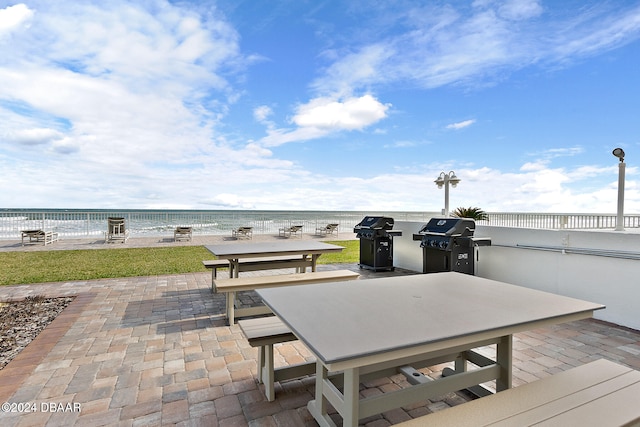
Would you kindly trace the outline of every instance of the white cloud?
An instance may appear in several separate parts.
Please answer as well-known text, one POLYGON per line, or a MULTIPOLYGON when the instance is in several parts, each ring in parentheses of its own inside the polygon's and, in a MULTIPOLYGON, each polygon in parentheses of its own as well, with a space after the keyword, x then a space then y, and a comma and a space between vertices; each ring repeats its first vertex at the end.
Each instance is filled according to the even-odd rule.
POLYGON ((494 11, 485 9, 477 10, 470 17, 463 17, 450 6, 437 7, 429 5, 412 11, 411 20, 404 14, 395 14, 389 9, 388 14, 397 20, 396 25, 405 28, 404 32, 370 44, 364 44, 359 48, 352 48, 352 53, 342 56, 327 68, 326 74, 318 79, 313 86, 317 91, 347 93, 375 85, 384 86, 397 81, 411 82, 419 87, 432 88, 450 84, 477 80, 495 72, 497 68, 521 62, 521 57, 528 51, 521 46, 517 49, 513 48, 516 28, 511 28, 506 20, 500 18, 494 11))
POLYGON ((265 146, 270 147, 279 146, 288 143, 306 141, 316 139, 325 136, 329 133, 328 130, 311 127, 303 127, 295 129, 285 129, 281 128, 277 129, 267 129, 267 135, 259 140, 259 143, 265 146))
MULTIPOLYGON (((519 170, 525 172, 542 171, 547 170, 549 165, 553 159, 565 157, 570 157, 578 155, 584 152, 583 147, 577 146, 571 147, 551 148, 527 154, 530 156, 536 157, 536 160, 524 163, 519 170)), ((580 171, 579 174, 584 175, 591 173, 603 172, 602 168, 587 166, 579 167, 575 171, 580 171)))
POLYGON ((606 176, 608 175, 613 176, 618 173, 618 166, 601 167, 588 165, 589 166, 579 166, 567 173, 568 176, 573 180, 579 180, 592 178, 606 176))
POLYGON ((381 70, 384 69, 387 62, 397 56, 397 52, 391 44, 384 42, 380 42, 369 45, 366 45, 354 52, 347 52, 340 55, 338 60, 332 63, 326 70, 323 76, 312 83, 312 88, 320 93, 329 94, 333 97, 338 97, 351 96, 355 88, 365 87, 369 83, 378 83, 385 78, 381 74, 381 70))
POLYGON ((587 57, 616 48, 638 39, 638 32, 640 32, 640 5, 633 5, 628 8, 620 8, 614 14, 607 14, 609 7, 618 7, 607 3, 601 3, 583 13, 577 14, 548 36, 549 44, 548 60, 563 63, 570 62, 576 58, 587 57))
POLYGON ((245 201, 239 196, 235 194, 222 193, 217 195, 213 198, 205 201, 205 204, 209 205, 215 209, 252 209, 256 207, 250 202, 245 201))
POLYGON ((52 149, 56 152, 60 154, 69 154, 76 153, 80 148, 79 144, 75 141, 69 138, 63 138, 52 143, 52 149))
POLYGON ((26 27, 32 18, 34 14, 26 5, 21 3, 0 10, 0 38, 4 34, 8 34, 12 31, 20 27, 26 27))
POLYGON ((6 136, 6 140, 22 145, 29 146, 42 145, 61 138, 61 133, 56 130, 48 128, 33 128, 31 129, 11 130, 6 136))
POLYGON ((268 106, 263 105, 255 108, 253 113, 256 120, 257 121, 261 123, 265 122, 273 113, 272 109, 268 106))
MULTIPOLYGON (((344 210, 408 210, 430 212, 440 212, 444 203, 444 192, 432 182, 440 171, 449 169, 451 165, 421 165, 418 170, 395 173, 382 171, 369 177, 353 176, 338 177, 320 174, 296 175, 294 181, 275 183, 267 190, 242 193, 242 202, 252 204, 261 209, 282 209, 284 205, 289 210, 329 209, 344 210)), ((614 212, 616 204, 615 185, 607 184, 594 190, 574 190, 570 185, 583 178, 573 169, 548 169, 514 172, 506 172, 485 167, 475 168, 455 168, 461 183, 450 192, 450 208, 476 206, 491 212, 614 212)), ((630 212, 640 208, 640 193, 629 190, 627 194, 626 205, 630 212)), ((628 189, 637 187, 634 180, 628 178, 628 189)), ((602 174, 609 172, 614 177, 613 171, 603 170, 602 174)))
POLYGON ((345 131, 361 130, 387 117, 387 110, 392 106, 388 104, 383 104, 371 95, 368 94, 360 97, 351 97, 344 99, 335 99, 327 97, 316 98, 305 104, 299 105, 291 122, 298 127, 291 129, 268 129, 268 135, 260 140, 264 146, 275 146, 287 143, 316 139, 336 132, 345 131))
POLYGON ((476 122, 475 118, 470 120, 468 120, 460 122, 453 123, 446 126, 447 129, 452 129, 457 130, 465 128, 470 126, 476 122))
MULTIPOLYGON (((350 37, 341 32, 327 43, 331 50, 318 54, 319 60, 332 60, 313 72, 317 79, 308 84, 311 94, 295 93, 302 102, 262 99, 253 111, 253 119, 267 128, 264 139, 253 135, 238 137, 232 123, 223 121, 246 88, 235 86, 245 78, 244 69, 254 58, 240 53, 240 35, 208 4, 206 14, 199 15, 190 2, 148 1, 76 2, 35 0, 0 10, 0 194, 15 206, 168 208, 361 209, 440 210, 443 194, 432 182, 443 166, 394 163, 393 150, 385 150, 384 167, 340 171, 341 177, 331 176, 325 161, 320 172, 305 169, 303 149, 285 158, 284 143, 318 139, 339 133, 368 130, 388 118, 392 107, 385 99, 399 81, 403 91, 457 84, 480 86, 530 64, 551 62, 598 53, 638 38, 640 7, 628 7, 609 19, 600 20, 607 5, 576 12, 575 19, 534 26, 542 12, 540 2, 483 0, 462 11, 451 4, 418 6, 398 12, 384 2, 366 3, 367 8, 385 7, 390 14, 367 14, 388 25, 389 31, 366 22, 357 29, 375 37, 350 37), (279 101, 293 105, 287 124, 276 124, 273 110, 279 101), (233 140, 220 132, 220 128, 234 135, 233 140)), ((537 158, 514 172, 451 165, 463 181, 451 194, 452 206, 476 205, 487 210, 591 210, 612 211, 615 204, 615 167, 583 166, 551 169, 551 159, 580 154, 581 147, 568 147, 535 154, 537 158), (607 185, 593 184, 589 193, 572 189, 574 182, 610 175, 607 185)), ((371 129, 372 134, 389 133, 387 147, 410 153, 414 144, 393 123, 387 130, 371 129)), ((640 211, 640 201, 632 167, 627 169, 627 208, 640 211)), ((454 130, 471 126, 476 120, 466 120, 446 126, 454 130)), ((251 124, 251 107, 231 112, 245 115, 247 129, 251 124)), ((421 152, 415 161, 429 155, 421 152)))
POLYGON ((544 170, 547 166, 548 165, 548 161, 540 160, 533 162, 528 162, 522 165, 520 169, 521 171, 525 172, 540 171, 544 170))
MULTIPOLYGON (((609 176, 615 182, 615 172, 609 168, 601 168, 595 176, 592 168, 587 174, 583 167, 550 169, 539 165, 529 167, 525 165, 516 173, 487 168, 471 169, 456 169, 456 173, 462 180, 455 190, 451 190, 451 206, 478 206, 487 211, 498 212, 530 212, 579 213, 583 212, 612 213, 616 208, 616 195, 615 184, 606 183, 590 185, 580 189, 574 185, 583 180, 589 180, 596 176, 604 177, 609 176)), ((626 194, 626 206, 629 212, 637 211, 640 206, 640 193, 631 191, 626 194)), ((627 182, 629 186, 635 187, 636 181, 630 175, 627 182)), ((444 197, 435 194, 432 197, 444 197)))
POLYGON ((414 141, 394 141, 393 143, 385 145, 385 148, 407 148, 414 147, 418 145, 419 144, 414 141))
POLYGON ((278 170, 292 167, 291 162, 272 158, 269 150, 255 146, 232 149, 215 130, 236 95, 231 78, 241 78, 248 59, 239 53, 238 34, 225 21, 217 19, 212 8, 206 20, 190 10, 162 0, 139 3, 120 1, 105 3, 36 1, 32 3, 36 13, 20 8, 0 9, 0 147, 1 187, 4 198, 17 206, 57 206, 52 194, 64 194, 61 207, 133 207, 158 206, 160 198, 169 205, 194 206, 203 198, 193 186, 205 178, 214 183, 235 176, 241 184, 247 179, 256 180, 256 175, 249 173, 247 178, 238 177, 238 169, 278 170), (21 12, 22 19, 8 19, 7 10, 21 12), (10 40, 1 36, 9 26, 13 29, 10 40))
MULTIPOLYGON (((69 8, 46 2, 41 4, 29 30, 8 44, 0 46, 13 60, 0 59, 0 99, 16 99, 31 110, 30 115, 50 118, 60 126, 49 130, 62 140, 53 148, 60 153, 74 152, 98 162, 107 162, 126 156, 133 165, 167 158, 167 153, 179 151, 183 162, 209 146, 212 129, 226 112, 226 106, 218 100, 233 96, 229 84, 222 75, 226 66, 236 69, 244 61, 238 52, 238 36, 230 26, 222 21, 202 21, 193 13, 160 1, 156 4, 162 7, 155 12, 127 2, 117 2, 102 6, 76 2, 69 8)), ((16 125, 17 115, 5 103, 4 110, 0 109, 0 120, 11 120, 16 125)))
POLYGON ((553 148, 542 151, 539 155, 543 157, 548 159, 560 157, 571 157, 583 153, 584 151, 583 147, 577 146, 569 147, 553 148))
POLYGON ((353 97, 342 100, 336 100, 329 98, 317 98, 312 100, 308 103, 298 107, 296 114, 291 121, 300 127, 310 127, 329 130, 329 131, 340 130, 360 130, 386 117, 386 112, 390 106, 389 104, 383 104, 370 95, 366 95, 357 98, 353 97))
POLYGON ((640 6, 634 5, 623 9, 607 2, 594 7, 576 10, 571 17, 548 15, 543 23, 538 18, 545 12, 539 0, 475 1, 470 14, 464 14, 450 4, 441 6, 427 5, 413 8, 409 11, 382 3, 374 5, 367 3, 367 8, 378 8, 378 12, 385 15, 386 26, 396 31, 385 32, 386 27, 378 28, 372 42, 352 42, 346 52, 332 46, 331 57, 337 58, 311 86, 316 92, 346 94, 378 86, 385 87, 395 82, 411 83, 419 87, 428 89, 452 84, 479 87, 494 84, 507 74, 534 64, 549 64, 554 66, 613 49, 637 39, 640 32, 640 6))
POLYGON ((498 11, 501 16, 507 19, 518 21, 537 17, 542 14, 543 8, 538 0, 507 0, 509 1, 499 2, 498 11))

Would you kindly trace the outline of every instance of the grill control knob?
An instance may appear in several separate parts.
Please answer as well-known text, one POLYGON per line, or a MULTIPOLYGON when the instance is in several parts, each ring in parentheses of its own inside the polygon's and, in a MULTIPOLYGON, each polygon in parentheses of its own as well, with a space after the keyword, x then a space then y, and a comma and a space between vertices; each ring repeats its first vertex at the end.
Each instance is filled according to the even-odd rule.
POLYGON ((440 249, 446 249, 447 245, 447 242, 445 241, 440 241, 438 245, 440 249))

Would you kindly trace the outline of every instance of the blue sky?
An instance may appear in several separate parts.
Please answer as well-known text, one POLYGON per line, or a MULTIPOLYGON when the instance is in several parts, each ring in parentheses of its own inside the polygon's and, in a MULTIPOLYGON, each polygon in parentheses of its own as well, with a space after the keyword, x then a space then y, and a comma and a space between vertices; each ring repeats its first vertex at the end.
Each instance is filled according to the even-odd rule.
POLYGON ((386 210, 440 211, 445 197, 433 182, 440 173, 453 170, 462 181, 451 193, 451 207, 476 206, 488 211, 615 213, 618 165, 610 151, 621 146, 627 154, 625 212, 640 213, 638 166, 640 148, 640 1, 367 1, 243 0, 197 1, 0 1, 0 207, 45 208, 269 209, 386 210))

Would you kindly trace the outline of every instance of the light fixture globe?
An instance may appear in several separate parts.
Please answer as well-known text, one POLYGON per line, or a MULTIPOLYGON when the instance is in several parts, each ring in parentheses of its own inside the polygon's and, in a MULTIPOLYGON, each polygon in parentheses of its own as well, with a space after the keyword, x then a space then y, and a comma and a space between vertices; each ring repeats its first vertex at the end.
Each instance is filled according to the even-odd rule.
POLYGON ((624 161, 625 153, 623 149, 621 148, 615 148, 612 153, 615 157, 619 158, 622 163, 624 161))
POLYGON ((455 172, 451 171, 449 175, 449 181, 453 188, 456 188, 458 183, 461 181, 455 174, 455 172))

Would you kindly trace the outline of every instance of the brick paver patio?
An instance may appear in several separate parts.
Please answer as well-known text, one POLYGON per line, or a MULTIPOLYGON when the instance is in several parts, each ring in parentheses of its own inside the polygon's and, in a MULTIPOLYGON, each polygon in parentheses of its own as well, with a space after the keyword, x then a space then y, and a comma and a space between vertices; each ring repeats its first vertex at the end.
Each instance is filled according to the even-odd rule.
MULTIPOLYGON (((308 377, 276 385, 276 401, 267 402, 256 380, 257 351, 248 345, 237 326, 227 327, 223 318, 224 296, 211 294, 209 273, 175 275, 0 287, 0 300, 19 299, 29 295, 61 296, 78 295, 73 303, 15 359, 0 372, 0 402, 22 403, 21 412, 0 412, 1 426, 88 426, 111 425, 136 426, 160 425, 253 426, 316 426, 305 406, 314 394, 314 378, 308 377)), ((527 332, 514 336, 514 386, 601 358, 606 358, 640 370, 640 332, 593 320, 585 320, 527 332)), ((362 424, 371 427, 386 426, 465 402, 470 396, 461 391, 362 420, 362 424)), ((312 360, 312 356, 302 344, 295 342, 277 346, 276 366, 312 360)), ((404 376, 398 375, 362 385, 362 394, 367 396, 407 386, 404 376)), ((447 365, 441 365, 423 371, 435 377, 447 365)), ((369 275, 405 274, 409 272, 373 273, 362 271, 369 275)), ((341 265, 320 268, 345 268, 341 265)), ((482 349, 490 354, 493 348, 482 349)))

